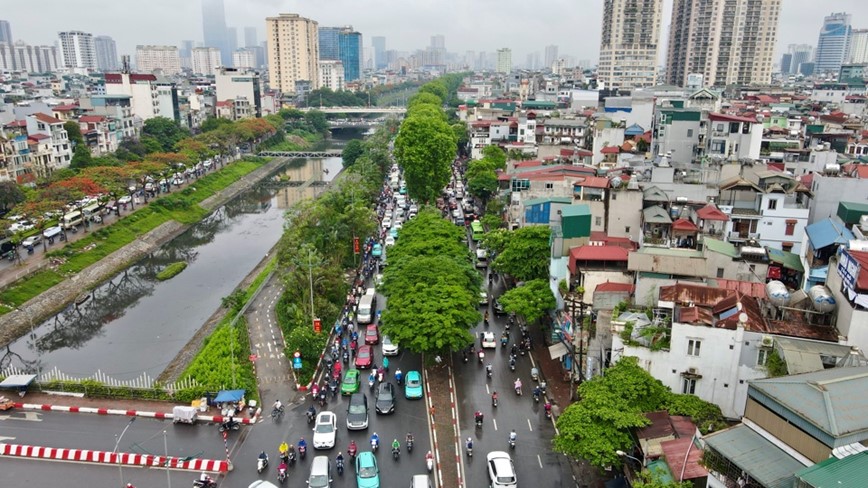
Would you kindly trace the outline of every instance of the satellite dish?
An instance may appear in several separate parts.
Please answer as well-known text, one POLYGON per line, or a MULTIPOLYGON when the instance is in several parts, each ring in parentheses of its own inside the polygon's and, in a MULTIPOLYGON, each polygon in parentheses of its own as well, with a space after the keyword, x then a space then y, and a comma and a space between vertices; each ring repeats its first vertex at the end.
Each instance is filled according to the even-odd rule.
POLYGON ((745 313, 743 312, 739 314, 739 322, 743 324, 746 324, 748 320, 748 315, 745 313))

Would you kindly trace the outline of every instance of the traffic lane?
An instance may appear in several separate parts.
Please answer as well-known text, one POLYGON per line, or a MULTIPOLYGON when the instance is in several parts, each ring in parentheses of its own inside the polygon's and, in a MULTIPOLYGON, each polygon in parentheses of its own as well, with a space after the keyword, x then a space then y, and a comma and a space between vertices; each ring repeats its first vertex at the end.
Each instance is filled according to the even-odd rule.
MULTIPOLYGON (((201 473, 194 471, 168 470, 168 479, 166 469, 124 466, 119 469, 117 465, 104 465, 65 461, 4 457, 2 462, 3 468, 0 472, 0 486, 9 487, 43 487, 58 486, 81 487, 101 487, 124 486, 127 482, 139 487, 189 486, 201 473)), ((210 473, 213 478, 217 473, 210 473)))
MULTIPOLYGON (((169 455, 177 457, 191 456, 207 459, 225 459, 224 441, 215 424, 174 424, 170 421, 139 417, 130 424, 130 417, 52 412, 31 412, 18 410, 0 417, 0 425, 8 443, 61 448, 105 451, 112 452, 119 435, 129 426, 122 438, 118 448, 119 452, 142 453, 164 455, 163 431, 165 431, 169 455)), ((228 439, 231 446, 238 442, 239 432, 231 432, 228 439)), ((242 430, 249 427, 241 426, 242 430)))
MULTIPOLYGON (((304 402, 288 409, 283 419, 276 423, 268 417, 252 428, 249 438, 231 454, 235 468, 227 478, 239 486, 257 479, 276 480, 279 462, 278 445, 284 441, 297 447, 299 438, 304 437, 308 447, 307 458, 303 461, 299 460, 288 472, 288 486, 304 485, 309 476, 310 465, 313 456, 326 455, 332 460, 334 486, 355 486, 355 473, 350 461, 347 448, 351 440, 355 440, 360 452, 370 450, 370 437, 375 431, 380 438, 380 449, 377 454, 377 459, 380 464, 380 478, 382 486, 400 486, 408 483, 412 475, 426 473, 424 455, 430 448, 425 404, 424 400, 409 400, 404 397, 404 387, 397 388, 398 397, 395 414, 378 416, 375 412, 375 398, 367 384, 367 370, 363 370, 361 392, 367 396, 369 411, 369 426, 366 430, 350 431, 346 428, 346 413, 349 397, 329 397, 325 410, 335 413, 337 417, 337 431, 335 448, 326 450, 314 450, 312 446, 313 424, 308 424, 305 413, 312 404, 318 412, 324 410, 307 395, 304 402), (257 457, 263 449, 268 453, 270 465, 266 472, 259 474, 255 471, 257 457), (338 476, 334 468, 334 461, 339 451, 345 457, 345 471, 343 477, 338 476), (390 447, 392 440, 397 438, 402 445, 401 456, 397 462, 392 459, 390 447), (413 454, 408 453, 404 441, 408 432, 413 434, 415 442, 413 454)), ((391 357, 389 380, 394 383, 394 370, 399 366, 405 374, 411 369, 420 370, 422 361, 419 356, 401 351, 400 355, 391 357)), ((382 363, 382 357, 377 346, 374 360, 378 365, 382 363)))

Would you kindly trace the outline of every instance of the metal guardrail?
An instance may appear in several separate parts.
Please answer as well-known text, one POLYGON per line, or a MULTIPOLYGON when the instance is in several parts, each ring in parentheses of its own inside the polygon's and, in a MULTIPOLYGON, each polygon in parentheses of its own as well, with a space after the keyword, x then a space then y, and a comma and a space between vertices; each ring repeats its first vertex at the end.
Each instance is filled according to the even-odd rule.
POLYGON ((298 158, 316 158, 339 157, 343 156, 341 151, 263 151, 257 154, 262 157, 275 157, 298 158))

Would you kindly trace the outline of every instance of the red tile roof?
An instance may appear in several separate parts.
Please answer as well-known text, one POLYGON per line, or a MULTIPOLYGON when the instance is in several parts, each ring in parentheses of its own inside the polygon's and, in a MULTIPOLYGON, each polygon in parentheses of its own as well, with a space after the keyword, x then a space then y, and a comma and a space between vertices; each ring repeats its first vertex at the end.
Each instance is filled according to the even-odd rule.
POLYGON ((629 250, 619 246, 608 245, 596 246, 585 245, 570 249, 570 262, 581 261, 621 261, 626 262, 628 259, 629 250))
POLYGON ((595 289, 594 292, 625 292, 631 294, 635 293, 635 286, 631 284, 625 283, 621 283, 611 282, 607 282, 599 284, 595 289))
POLYGON ((542 161, 536 160, 532 160, 528 161, 523 161, 515 162, 514 165, 515 168, 533 167, 540 166, 542 165, 542 161))
POLYGON ((740 122, 745 122, 754 124, 758 123, 755 117, 744 117, 732 115, 717 113, 709 113, 709 119, 712 121, 740 122))
POLYGON ((84 115, 78 118, 79 122, 86 123, 97 123, 105 121, 107 119, 103 116, 89 115, 84 115))
POLYGON ((42 122, 49 124, 62 124, 63 122, 61 120, 49 115, 41 113, 37 113, 32 115, 33 117, 42 122))
POLYGON ((849 250, 847 251, 860 265, 860 269, 856 284, 858 289, 863 290, 868 290, 868 252, 862 251, 849 250))
POLYGON ((705 220, 718 221, 729 221, 729 217, 714 204, 710 203, 702 208, 696 211, 697 215, 701 219, 705 220))
POLYGON ((610 180, 606 177, 590 176, 585 177, 581 177, 575 183, 574 181, 574 186, 586 187, 591 188, 600 188, 602 189, 609 188, 610 184, 610 180))
POLYGON ((703 451, 700 447, 693 445, 693 437, 686 437, 665 441, 660 444, 664 457, 673 475, 677 477, 676 479, 683 481, 707 477, 709 473, 702 465, 701 462, 703 451))
POLYGON ((621 150, 618 146, 605 146, 607 147, 604 147, 599 151, 603 154, 619 154, 621 150))
POLYGON ((11 128, 18 127, 26 127, 26 120, 16 120, 6 124, 5 127, 11 128))
POLYGON ((691 221, 687 219, 683 218, 679 218, 672 223, 672 230, 676 230, 690 232, 694 232, 698 231, 697 226, 691 221))
POLYGON ((60 104, 62 105, 57 105, 53 107, 52 106, 52 111, 59 112, 63 112, 70 111, 74 110, 78 108, 78 105, 74 104, 60 104))
POLYGON ((629 250, 633 250, 638 249, 638 243, 634 242, 628 237, 620 237, 608 236, 606 232, 600 231, 592 231, 588 241, 595 243, 601 243, 604 245, 608 245, 622 247, 629 250))
POLYGON ((560 151, 560 157, 571 157, 575 156, 582 157, 588 157, 593 156, 593 152, 583 149, 569 149, 562 148, 560 151))
POLYGON ((50 136, 43 134, 39 133, 35 133, 37 134, 28 135, 28 139, 31 139, 37 141, 48 139, 50 139, 50 136))
POLYGON ((858 164, 853 163, 844 165, 842 169, 844 173, 862 179, 868 179, 868 165, 858 164))

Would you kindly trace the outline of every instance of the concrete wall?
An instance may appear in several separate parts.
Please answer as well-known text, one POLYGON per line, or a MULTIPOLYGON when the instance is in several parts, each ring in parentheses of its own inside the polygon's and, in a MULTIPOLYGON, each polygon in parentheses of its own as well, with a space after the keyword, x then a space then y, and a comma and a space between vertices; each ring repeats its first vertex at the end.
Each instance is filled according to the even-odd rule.
POLYGON ((608 198, 610 199, 606 225, 606 229, 609 236, 616 237, 628 237, 637 242, 639 241, 641 234, 641 219, 642 199, 643 195, 641 191, 635 190, 622 189, 609 191, 608 198))
POLYGON ((837 214, 838 204, 841 200, 854 201, 863 201, 868 200, 868 180, 853 178, 833 176, 827 176, 815 172, 811 190, 813 194, 811 202, 808 223, 812 224, 837 214))

